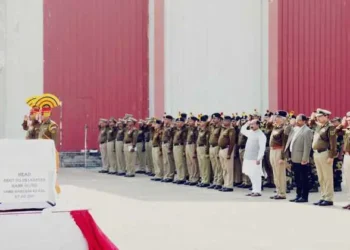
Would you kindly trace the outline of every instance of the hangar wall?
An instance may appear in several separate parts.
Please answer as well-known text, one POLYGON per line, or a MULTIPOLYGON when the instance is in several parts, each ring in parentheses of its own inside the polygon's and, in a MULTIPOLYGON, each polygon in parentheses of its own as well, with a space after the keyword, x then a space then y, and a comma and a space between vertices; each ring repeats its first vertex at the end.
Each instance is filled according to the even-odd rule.
POLYGON ((168 113, 176 114, 180 111, 199 113, 210 113, 218 111, 228 113, 245 111, 250 112, 257 109, 263 112, 268 106, 268 1, 261 0, 220 0, 216 1, 208 0, 165 0, 165 8, 164 12, 165 20, 164 30, 165 34, 165 80, 165 98, 164 110, 168 113))

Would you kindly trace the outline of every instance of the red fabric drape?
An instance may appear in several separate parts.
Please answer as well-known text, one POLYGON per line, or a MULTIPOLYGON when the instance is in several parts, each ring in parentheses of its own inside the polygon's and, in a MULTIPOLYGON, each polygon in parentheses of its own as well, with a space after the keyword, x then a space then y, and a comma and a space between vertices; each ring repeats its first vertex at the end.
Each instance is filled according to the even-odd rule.
POLYGON ((76 224, 77 224, 85 238, 88 244, 89 250, 118 250, 118 249, 109 239, 102 231, 95 222, 88 210, 80 210, 76 211, 71 211, 70 213, 76 224))

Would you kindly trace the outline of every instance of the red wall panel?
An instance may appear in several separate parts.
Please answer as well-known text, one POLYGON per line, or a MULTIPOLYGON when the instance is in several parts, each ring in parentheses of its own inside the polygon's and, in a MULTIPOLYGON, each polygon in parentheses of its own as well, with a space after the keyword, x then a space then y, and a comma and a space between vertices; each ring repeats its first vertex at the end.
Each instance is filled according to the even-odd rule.
MULTIPOLYGON (((97 123, 100 117, 108 118, 111 116, 120 117, 127 113, 131 113, 138 118, 145 118, 148 114, 148 0, 44 0, 44 91, 56 94, 63 101, 62 116, 62 140, 61 151, 76 151, 84 148, 84 125, 88 124, 88 148, 97 148, 97 123)), ((54 114, 54 120, 59 121, 59 109, 54 114)))
POLYGON ((343 116, 346 112, 350 110, 350 100, 346 94, 350 89, 350 0, 279 0, 279 11, 278 18, 279 26, 278 35, 279 39, 278 46, 279 59, 278 90, 278 104, 279 108, 309 114, 317 108, 323 108, 331 110, 334 116, 343 116))

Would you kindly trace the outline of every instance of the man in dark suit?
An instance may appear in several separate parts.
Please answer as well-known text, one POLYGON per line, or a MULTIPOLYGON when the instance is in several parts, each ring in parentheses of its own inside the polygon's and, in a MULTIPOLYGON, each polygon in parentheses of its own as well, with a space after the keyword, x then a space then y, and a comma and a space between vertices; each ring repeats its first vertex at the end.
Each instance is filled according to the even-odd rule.
POLYGON ((306 124, 307 120, 307 116, 301 114, 296 117, 296 125, 293 129, 289 135, 285 149, 285 154, 286 152, 288 158, 291 158, 292 164, 292 168, 294 172, 297 189, 297 194, 296 198, 291 200, 291 202, 303 203, 308 202, 309 188, 308 181, 308 177, 310 170, 309 160, 310 158, 310 153, 312 146, 313 133, 306 124))

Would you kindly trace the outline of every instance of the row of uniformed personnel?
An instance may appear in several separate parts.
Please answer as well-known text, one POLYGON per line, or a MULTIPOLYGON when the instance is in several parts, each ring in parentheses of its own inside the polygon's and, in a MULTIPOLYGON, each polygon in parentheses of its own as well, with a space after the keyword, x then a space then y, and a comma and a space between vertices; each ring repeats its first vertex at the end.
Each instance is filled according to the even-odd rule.
MULTIPOLYGON (((233 184, 246 188, 251 186, 249 178, 242 174, 242 164, 245 146, 247 138, 239 132, 241 127, 249 119, 261 119, 260 115, 256 113, 249 116, 244 115, 231 117, 216 113, 209 117, 205 115, 198 117, 190 116, 187 120, 187 115, 183 114, 174 121, 173 116, 167 115, 162 120, 150 119, 145 121, 139 120, 139 130, 135 126, 137 121, 131 117, 126 117, 118 120, 110 119, 108 128, 108 120, 101 120, 100 127, 100 142, 104 168, 103 172, 115 173, 131 177, 135 176, 136 159, 139 158, 140 164, 139 173, 146 172, 150 175, 156 175, 151 180, 182 184, 197 185, 201 187, 207 187, 225 191, 233 191, 233 184)), ((264 168, 267 174, 267 187, 276 185, 277 193, 272 199, 285 199, 287 190, 286 183, 286 170, 288 166, 284 152, 289 133, 295 124, 295 118, 284 111, 280 111, 275 114, 268 111, 262 119, 262 129, 267 137, 267 148, 264 160, 264 168)), ((340 156, 341 147, 336 149, 333 138, 329 143, 329 151, 340 156)), ((316 129, 315 115, 311 115, 309 123, 309 127, 316 129)), ((340 124, 340 119, 336 118, 332 121, 340 124)), ((331 124, 327 123, 326 128, 332 128, 331 124)), ((314 161, 311 156, 310 163, 314 161)))

